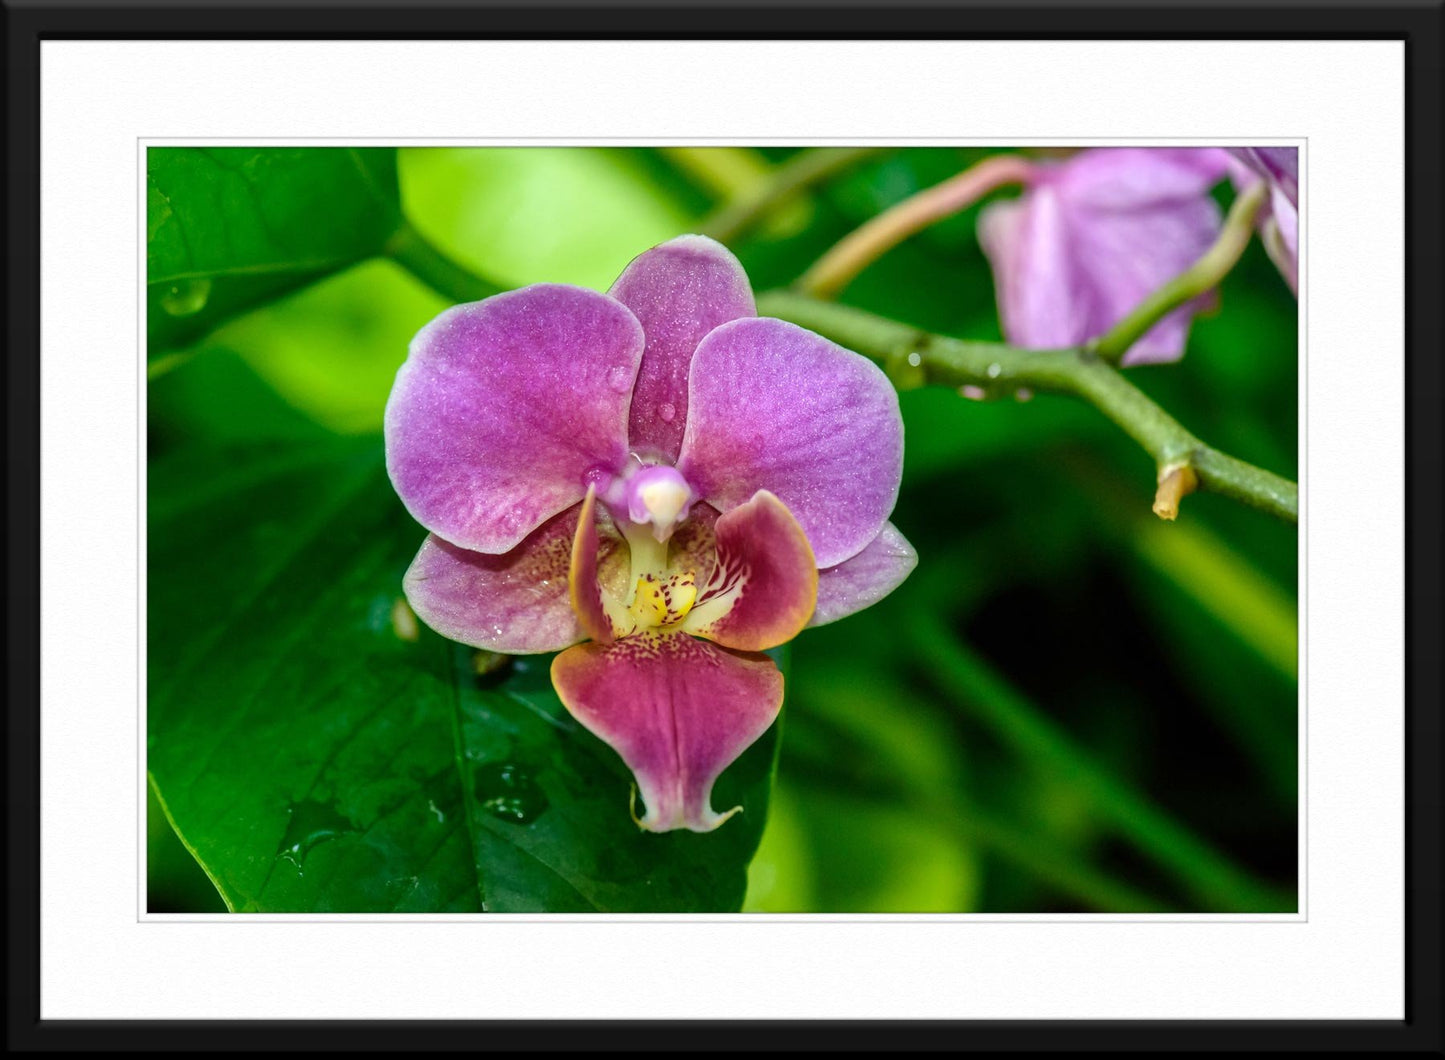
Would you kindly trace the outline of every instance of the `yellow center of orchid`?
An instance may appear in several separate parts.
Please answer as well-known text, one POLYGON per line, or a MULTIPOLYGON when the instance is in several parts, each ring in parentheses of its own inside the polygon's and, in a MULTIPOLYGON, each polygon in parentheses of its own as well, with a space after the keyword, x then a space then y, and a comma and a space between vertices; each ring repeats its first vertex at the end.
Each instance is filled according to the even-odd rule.
POLYGON ((692 609, 698 594, 695 572, 687 572, 661 575, 649 573, 638 578, 632 603, 628 609, 640 628, 655 628, 671 626, 682 621, 692 609))

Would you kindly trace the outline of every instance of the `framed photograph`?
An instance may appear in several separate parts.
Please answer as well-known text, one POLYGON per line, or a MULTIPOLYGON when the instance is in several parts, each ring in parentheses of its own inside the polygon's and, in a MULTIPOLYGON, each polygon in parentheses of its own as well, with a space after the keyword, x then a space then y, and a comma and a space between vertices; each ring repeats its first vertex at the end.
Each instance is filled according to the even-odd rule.
MULTIPOLYGON (((544 39, 536 12, 425 9, 399 39, 400 11, 359 9, 352 40, 303 31, 330 12, 171 12, 165 31, 62 28, 47 9, 9 9, 11 543, 12 623, 12 685, 11 914, 21 922, 14 1042, 198 1045, 220 1026, 259 1047, 292 1040, 465 1042, 480 1028, 519 1043, 672 1047, 759 1042, 767 1020, 854 1045, 927 1029, 969 1048, 1298 1048, 1310 1041, 1439 1052, 1439 664, 1439 507, 1439 302, 1438 104, 1439 6, 1375 17, 1339 9, 1333 39, 1200 39, 1189 12, 1113 39, 1026 40, 1001 12, 919 11, 914 39, 743 40, 661 11, 651 38, 544 39)), ((569 11, 579 34, 606 13, 569 11)))

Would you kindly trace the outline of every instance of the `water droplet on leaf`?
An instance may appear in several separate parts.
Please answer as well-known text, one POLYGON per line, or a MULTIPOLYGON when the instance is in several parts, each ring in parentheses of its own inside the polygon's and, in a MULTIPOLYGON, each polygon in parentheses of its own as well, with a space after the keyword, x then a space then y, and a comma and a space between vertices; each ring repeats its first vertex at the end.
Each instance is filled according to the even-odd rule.
POLYGON ((203 309, 208 300, 212 285, 211 280, 207 278, 179 281, 169 286, 159 300, 161 308, 169 315, 175 317, 184 317, 193 315, 203 309))
POLYGON ((479 805, 494 816, 509 823, 526 824, 542 813, 548 806, 547 799, 535 781, 515 763, 505 762, 489 764, 478 769, 474 775, 474 792, 479 805))
POLYGON ((989 379, 996 379, 1002 374, 1002 366, 997 363, 992 363, 987 366, 986 373, 989 379))
POLYGON ((308 799, 288 807, 288 822, 276 854, 278 858, 285 859, 300 869, 311 850, 322 843, 354 831, 353 825, 332 806, 308 799))

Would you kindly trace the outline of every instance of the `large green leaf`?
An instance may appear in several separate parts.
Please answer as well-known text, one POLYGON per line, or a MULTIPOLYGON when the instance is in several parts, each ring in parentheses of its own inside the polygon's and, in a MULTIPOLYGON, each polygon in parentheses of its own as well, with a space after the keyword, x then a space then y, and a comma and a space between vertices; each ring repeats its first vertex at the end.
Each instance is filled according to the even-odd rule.
POLYGON ((233 315, 381 252, 401 223, 395 148, 195 148, 159 147, 147 151, 147 331, 150 357, 190 343, 233 315))
POLYGON ((183 452, 150 472, 148 765, 153 785, 180 837, 197 856, 231 909, 254 911, 736 911, 743 901, 747 865, 761 835, 774 768, 777 726, 719 780, 715 805, 743 804, 746 811, 709 835, 640 833, 628 815, 631 776, 612 751, 572 721, 551 691, 546 657, 528 657, 481 676, 472 653, 419 628, 398 608, 400 577, 423 535, 397 502, 384 472, 378 442, 183 452))

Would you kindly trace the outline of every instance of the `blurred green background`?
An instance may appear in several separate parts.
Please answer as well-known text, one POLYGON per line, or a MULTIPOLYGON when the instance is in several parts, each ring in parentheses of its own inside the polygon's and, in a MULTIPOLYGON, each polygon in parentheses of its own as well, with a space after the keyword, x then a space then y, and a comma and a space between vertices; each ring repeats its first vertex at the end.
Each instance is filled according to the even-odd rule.
MULTIPOLYGON (((975 403, 943 388, 904 392, 905 478, 894 521, 919 550, 918 571, 885 602, 835 625, 804 632, 789 648, 782 736, 739 765, 755 831, 638 845, 634 860, 558 866, 567 836, 596 836, 592 819, 561 804, 600 776, 624 794, 606 765, 558 765, 583 739, 546 699, 544 659, 504 677, 464 675, 481 697, 451 725, 417 705, 447 698, 408 651, 455 668, 460 657, 397 625, 388 590, 424 536, 365 467, 352 476, 371 487, 330 496, 353 454, 375 444, 390 383, 414 332, 451 301, 384 256, 400 217, 454 261, 505 288, 545 280, 605 289, 631 258, 762 188, 797 152, 784 148, 405 148, 393 153, 311 149, 331 160, 295 167, 238 154, 198 161, 180 149, 151 149, 149 438, 150 793, 148 880, 151 911, 249 909, 473 909, 475 900, 438 881, 471 865, 487 908, 735 908, 763 912, 1293 911, 1297 870, 1296 528, 1213 495, 1190 495, 1176 524, 1152 516, 1153 463, 1093 408, 1065 398, 975 403), (496 715, 508 750, 547 763, 536 783, 498 772, 487 748, 496 715), (473 757, 511 786, 502 798, 443 775, 454 757, 463 778, 473 757), (362 708, 393 760, 350 735, 362 708), (253 196, 254 233, 232 219, 234 197, 253 196), (420 851, 411 842, 423 827, 454 828, 420 851), (522 862, 550 861, 549 885, 534 884, 522 862), (325 560, 298 553, 303 533, 316 536, 325 560), (345 587, 356 614, 325 602, 345 587), (504 712, 525 707, 534 729, 504 712)), ((1129 370, 1130 378, 1210 445, 1288 477, 1297 477, 1297 303, 1256 242, 1223 286, 1217 311, 1196 321, 1183 362, 1129 370)), ((876 213, 991 153, 974 147, 877 151, 784 203, 730 242, 759 291, 789 284, 839 238, 876 213)), ((858 277, 841 300, 931 330, 976 340, 999 338, 992 277, 975 239, 975 207, 902 244, 858 277)))

